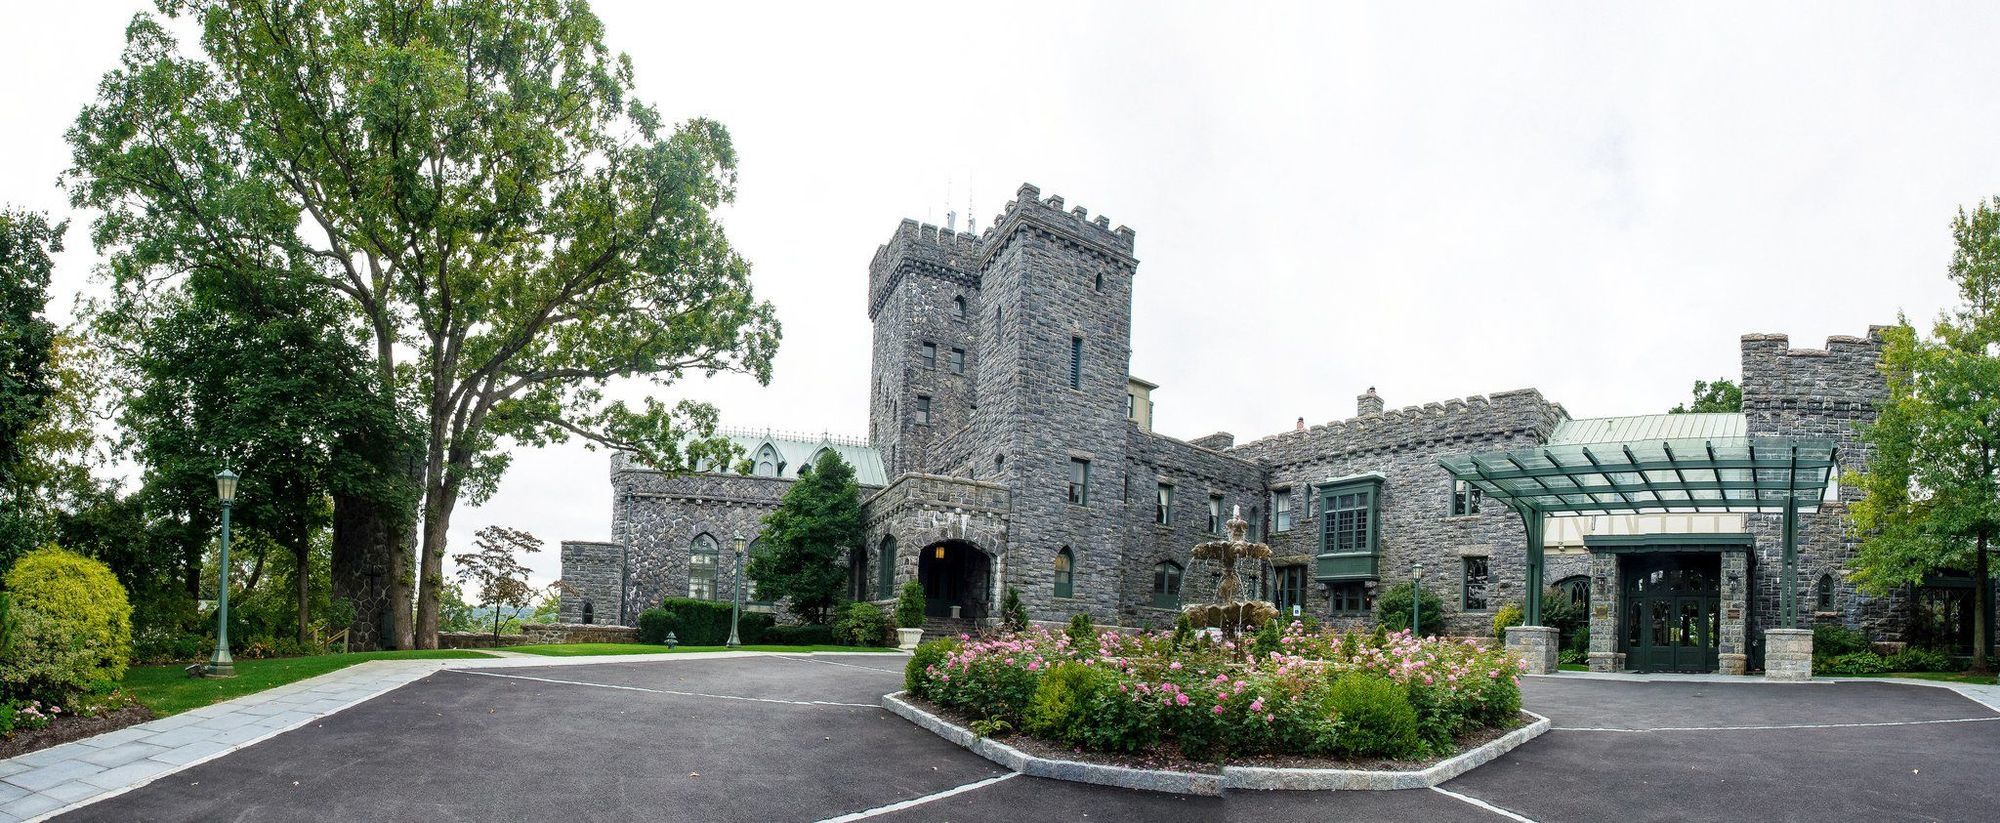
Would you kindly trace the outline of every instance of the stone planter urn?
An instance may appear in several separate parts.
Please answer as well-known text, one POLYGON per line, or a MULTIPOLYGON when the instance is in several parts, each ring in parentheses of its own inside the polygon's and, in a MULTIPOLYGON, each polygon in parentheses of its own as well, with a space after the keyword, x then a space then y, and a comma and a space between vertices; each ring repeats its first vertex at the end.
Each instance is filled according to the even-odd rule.
POLYGON ((898 649, 906 651, 914 651, 919 644, 924 632, 923 628, 898 628, 897 633, 899 642, 898 649))

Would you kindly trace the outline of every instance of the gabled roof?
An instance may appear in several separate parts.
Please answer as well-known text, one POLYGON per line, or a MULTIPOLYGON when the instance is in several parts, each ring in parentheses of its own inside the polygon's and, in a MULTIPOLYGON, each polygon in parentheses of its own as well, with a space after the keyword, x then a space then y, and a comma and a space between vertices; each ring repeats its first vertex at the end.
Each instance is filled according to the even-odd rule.
POLYGON ((1730 439, 1747 437, 1747 420, 1742 413, 1692 413, 1688 414, 1661 414, 1564 420, 1558 423, 1549 440, 1549 445, 1573 445, 1643 441, 1730 439))
POLYGON ((778 476, 789 479, 797 479, 801 467, 810 464, 822 449, 831 449, 855 469, 857 482, 862 485, 881 487, 887 485, 886 471, 878 450, 857 440, 826 435, 812 436, 773 431, 721 430, 722 434, 742 449, 745 458, 754 462, 764 446, 769 445, 776 451, 783 466, 778 476))

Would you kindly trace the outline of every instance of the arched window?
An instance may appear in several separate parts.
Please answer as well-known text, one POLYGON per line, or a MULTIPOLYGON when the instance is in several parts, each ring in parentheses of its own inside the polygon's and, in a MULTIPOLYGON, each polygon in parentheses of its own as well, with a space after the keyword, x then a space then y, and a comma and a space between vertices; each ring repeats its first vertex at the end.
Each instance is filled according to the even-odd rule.
POLYGON ((1557 590, 1567 597, 1571 602, 1580 605, 1587 605, 1590 597, 1590 581, 1588 577, 1581 575, 1577 575, 1560 579, 1551 587, 1557 590))
POLYGON ((1816 611, 1831 611, 1834 607, 1834 580, 1832 574, 1822 574, 1817 582, 1815 593, 1816 611))
POLYGON ((756 455, 753 474, 762 477, 780 477, 783 467, 783 462, 780 455, 772 445, 767 443, 762 446, 756 455))
POLYGON ((1159 608, 1178 608, 1180 601, 1182 574, 1182 566, 1172 561, 1163 561, 1155 565, 1153 580, 1153 606, 1159 608))
POLYGON ((1100 273, 1095 276, 1095 289, 1101 291, 1104 285, 1104 276, 1100 273))
POLYGON ((594 614, 592 602, 588 599, 583 599, 581 609, 581 623, 586 624, 590 624, 594 623, 594 614))
POLYGON ((885 536, 881 542, 878 554, 878 588, 882 598, 887 598, 897 596, 895 585, 896 559, 896 539, 892 536, 885 536))
POLYGON ((718 595, 716 584, 718 551, 717 541, 710 534, 704 533, 695 538, 691 547, 689 559, 688 597, 701 600, 714 600, 718 595))
POLYGON ((1073 568, 1074 558, 1070 547, 1064 546, 1057 552, 1054 562, 1054 596, 1060 598, 1073 598, 1073 568))
POLYGON ((962 296, 958 296, 954 298, 954 310, 956 318, 964 319, 967 315, 967 300, 962 296))

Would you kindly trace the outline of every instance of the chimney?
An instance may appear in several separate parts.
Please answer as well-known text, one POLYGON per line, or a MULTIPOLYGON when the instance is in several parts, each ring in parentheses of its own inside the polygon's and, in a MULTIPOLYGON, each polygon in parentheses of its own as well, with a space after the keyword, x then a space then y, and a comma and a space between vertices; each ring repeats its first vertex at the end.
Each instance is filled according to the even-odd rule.
POLYGON ((1377 394, 1375 388, 1370 386, 1365 394, 1359 396, 1357 400, 1357 416, 1364 416, 1383 413, 1385 407, 1383 399, 1377 394))
POLYGON ((1304 418, 1302 416, 1297 418, 1295 425, 1295 431, 1300 432, 1307 430, 1304 418))

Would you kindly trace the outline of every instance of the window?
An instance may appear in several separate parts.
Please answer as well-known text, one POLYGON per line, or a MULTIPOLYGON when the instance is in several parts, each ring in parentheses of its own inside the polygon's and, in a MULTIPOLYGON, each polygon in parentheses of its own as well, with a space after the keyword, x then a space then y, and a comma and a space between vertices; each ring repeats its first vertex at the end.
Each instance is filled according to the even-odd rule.
POLYGON ((1088 506, 1088 498, 1089 461, 1078 458, 1072 458, 1070 464, 1068 486, 1068 502, 1074 505, 1088 506))
POLYGON ((1208 531, 1212 534, 1220 534, 1223 526, 1222 510, 1223 500, 1222 495, 1211 494, 1208 503, 1208 531))
POLYGON ((1180 601, 1182 567, 1173 561, 1163 561, 1155 565, 1153 581, 1153 606, 1159 608, 1178 608, 1180 601))
POLYGON ((896 596, 896 587, 895 583, 897 542, 893 536, 885 536, 879 546, 877 561, 877 588, 882 597, 886 598, 896 596))
POLYGON ((1289 617, 1293 606, 1303 606, 1307 574, 1306 566, 1299 565, 1274 568, 1274 582, 1273 601, 1280 611, 1281 619, 1289 617))
POLYGON ((1590 579, 1582 575, 1575 575, 1556 582, 1552 588, 1556 589, 1571 602, 1586 607, 1590 598, 1590 579))
POLYGON ((1161 483, 1157 487, 1156 510, 1156 524, 1161 525, 1171 525, 1171 508, 1173 487, 1169 484, 1161 483))
POLYGON ((582 601, 581 614, 581 623, 588 625, 594 623, 594 611, 592 602, 587 598, 582 601))
POLYGON ((1137 420, 1136 411, 1137 396, 1133 394, 1127 393, 1126 414, 1128 420, 1137 420))
POLYGON ((1369 594, 1365 583, 1359 582, 1334 583, 1331 588, 1330 601, 1331 611, 1336 614, 1358 614, 1372 611, 1372 598, 1369 594))
POLYGON ((1289 531, 1292 527, 1291 506, 1291 491, 1287 489, 1280 489, 1273 492, 1272 498, 1273 512, 1273 531, 1281 533, 1289 531))
POLYGON ((1818 580, 1815 589, 1815 610, 1820 611, 1830 611, 1834 609, 1834 580, 1832 574, 1822 574, 1818 580))
POLYGON ((1314 577, 1321 582, 1374 580, 1378 577, 1379 515, 1378 511, 1381 477, 1368 477, 1317 489, 1320 501, 1319 530, 1320 550, 1314 577))
POLYGON ((1004 455, 996 454, 994 460, 994 469, 996 477, 999 476, 1004 468, 1004 455))
POLYGON ((1104 284, 1104 276, 1100 273, 1095 276, 1095 290, 1102 291, 1104 284))
POLYGON ((962 296, 953 297, 954 301, 954 314, 956 318, 962 319, 967 316, 967 300, 962 296))
POLYGON ((1370 532, 1373 494, 1366 491, 1353 491, 1329 496, 1326 501, 1323 521, 1324 531, 1323 538, 1325 551, 1339 553, 1372 551, 1370 532))
POLYGON ((1083 339, 1079 337, 1073 337, 1071 343, 1070 386, 1074 388, 1080 388, 1081 378, 1081 370, 1083 350, 1083 339))
POLYGON ((1477 611, 1486 609, 1489 578, 1489 559, 1485 557, 1463 557, 1462 562, 1462 609, 1477 611))
POLYGON ((1464 480, 1454 479, 1451 514, 1455 516, 1476 514, 1480 513, 1481 500, 1482 494, 1480 489, 1464 480))
POLYGON ((775 448, 769 444, 764 444, 758 452, 753 471, 754 476, 767 477, 779 477, 782 472, 783 462, 775 448))
POLYGON ((931 421, 931 396, 918 395, 916 399, 914 410, 914 422, 919 425, 929 425, 931 421))
POLYGON ((937 356, 937 348, 935 344, 930 342, 923 342, 920 348, 920 358, 926 367, 935 367, 937 356))
POLYGON ((1060 598, 1073 598, 1073 555, 1069 547, 1064 546, 1057 553, 1054 562, 1055 575, 1054 580, 1054 596, 1060 598))
POLYGON ((965 373, 965 351, 960 348, 954 348, 950 350, 949 365, 951 373, 961 375, 965 373))
POLYGON ((718 548, 715 538, 705 533, 695 537, 690 551, 689 568, 688 597, 701 600, 714 600, 718 595, 716 584, 718 548))

